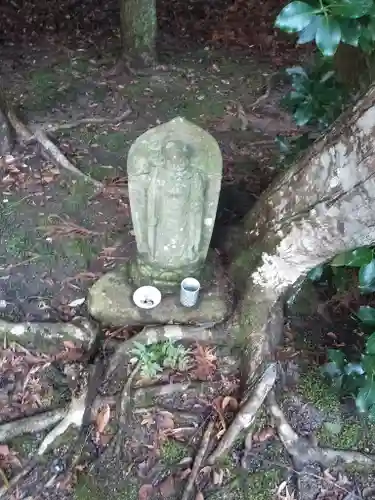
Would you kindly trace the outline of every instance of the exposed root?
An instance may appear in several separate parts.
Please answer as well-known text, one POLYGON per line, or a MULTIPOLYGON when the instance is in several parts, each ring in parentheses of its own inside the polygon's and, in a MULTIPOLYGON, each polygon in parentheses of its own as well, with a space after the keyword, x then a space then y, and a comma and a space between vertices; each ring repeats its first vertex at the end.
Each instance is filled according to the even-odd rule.
POLYGON ((59 408, 56 409, 37 413, 31 416, 11 421, 6 423, 0 424, 0 442, 4 443, 11 439, 24 434, 34 433, 42 431, 54 425, 60 421, 67 415, 67 408, 59 408))
POLYGON ((9 481, 8 485, 4 485, 0 490, 0 498, 3 498, 6 494, 7 496, 9 495, 9 491, 15 487, 19 481, 28 475, 34 468, 37 464, 37 460, 36 459, 32 459, 22 470, 9 481))
POLYGON ((137 364, 129 375, 128 379, 125 384, 120 396, 119 415, 119 420, 121 424, 125 424, 127 417, 127 412, 131 399, 131 387, 134 379, 140 368, 140 363, 137 364))
POLYGON ((274 419, 278 434, 280 439, 287 451, 291 456, 295 464, 300 467, 313 462, 319 463, 325 467, 329 467, 334 463, 340 461, 349 464, 355 463, 364 467, 375 467, 375 456, 355 451, 335 449, 331 448, 323 448, 314 446, 308 441, 300 436, 295 432, 287 421, 282 411, 276 402, 274 393, 270 393, 267 403, 269 410, 274 419))
POLYGON ((217 447, 210 456, 208 460, 208 464, 212 465, 229 450, 240 433, 252 424, 260 407, 261 407, 268 394, 275 384, 277 372, 276 364, 272 363, 264 372, 257 385, 248 400, 243 403, 239 411, 231 424, 223 436, 217 447))
POLYGON ((34 338, 40 337, 46 340, 66 340, 81 341, 91 346, 96 337, 96 330, 90 322, 84 318, 77 318, 81 322, 66 322, 68 323, 60 322, 53 323, 43 322, 27 322, 15 323, 4 320, 0 320, 0 339, 9 338, 21 342, 23 338, 29 343, 34 344, 34 338))
POLYGON ((31 131, 26 125, 22 123, 13 111, 9 111, 8 116, 12 126, 22 142, 27 144, 34 140, 35 140, 39 143, 47 158, 52 160, 57 167, 61 167, 93 184, 97 188, 102 189, 103 185, 102 183, 85 174, 72 164, 53 142, 49 139, 44 131, 40 128, 36 127, 31 131))
POLYGON ((52 133, 57 132, 61 130, 67 130, 85 125, 92 125, 113 124, 117 124, 121 122, 130 116, 133 112, 131 108, 129 108, 116 117, 112 118, 101 118, 97 117, 85 118, 69 122, 63 123, 59 123, 43 125, 35 125, 41 130, 43 130, 47 133, 52 133))
POLYGON ((214 421, 210 421, 206 429, 202 439, 200 447, 196 455, 191 472, 182 496, 181 500, 189 500, 192 494, 194 486, 195 481, 207 451, 209 445, 210 439, 214 426, 214 421))
POLYGON ((222 382, 187 382, 183 383, 174 383, 150 386, 136 389, 133 393, 133 406, 140 407, 138 406, 147 407, 148 404, 154 406, 153 400, 158 397, 170 395, 179 392, 183 393, 193 389, 197 394, 201 395, 206 393, 214 395, 218 393, 222 386, 222 382))
POLYGON ((86 406, 85 404, 87 395, 85 391, 84 393, 77 398, 73 398, 68 411, 61 422, 48 433, 41 444, 38 450, 38 455, 43 455, 59 436, 63 434, 71 425, 73 425, 79 428, 81 427, 86 406))
POLYGON ((129 355, 134 346, 135 342, 147 345, 151 345, 156 343, 170 340, 174 341, 181 340, 187 341, 208 342, 214 341, 217 337, 221 338, 222 334, 220 330, 215 328, 209 328, 188 326, 170 325, 165 326, 145 327, 141 332, 127 340, 123 341, 117 348, 111 359, 107 374, 108 378, 118 367, 126 362, 129 355))

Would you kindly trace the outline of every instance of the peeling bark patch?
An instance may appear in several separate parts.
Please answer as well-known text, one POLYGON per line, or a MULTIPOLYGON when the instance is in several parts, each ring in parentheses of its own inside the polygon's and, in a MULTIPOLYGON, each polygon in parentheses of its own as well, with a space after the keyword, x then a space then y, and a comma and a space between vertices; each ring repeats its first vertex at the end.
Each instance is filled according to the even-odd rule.
POLYGON ((365 135, 369 135, 371 133, 375 126, 375 106, 372 106, 358 119, 357 124, 358 127, 365 135))

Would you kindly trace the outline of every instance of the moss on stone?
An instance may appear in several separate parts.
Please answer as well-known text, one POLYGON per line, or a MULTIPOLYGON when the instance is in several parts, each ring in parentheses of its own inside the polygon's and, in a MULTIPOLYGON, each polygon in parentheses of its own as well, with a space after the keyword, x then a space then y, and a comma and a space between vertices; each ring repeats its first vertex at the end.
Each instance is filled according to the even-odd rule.
POLYGON ((280 470, 274 469, 263 471, 249 474, 247 471, 237 471, 237 474, 229 486, 209 496, 213 500, 220 500, 224 498, 228 500, 272 500, 275 496, 275 490, 282 480, 282 474, 280 470))
POLYGON ((74 500, 108 500, 109 495, 112 500, 138 500, 139 485, 135 480, 129 479, 126 483, 122 483, 120 487, 114 485, 109 492, 108 487, 104 488, 91 476, 81 476, 75 486, 73 496, 74 500))
POLYGON ((160 452, 160 458, 164 466, 169 467, 176 464, 182 459, 187 456, 188 453, 186 447, 182 444, 172 439, 167 439, 161 447, 160 452))
POLYGON ((298 387, 298 392, 305 402, 310 403, 319 410, 332 416, 332 414, 339 415, 341 411, 341 405, 337 394, 332 389, 321 374, 318 369, 311 369, 303 374, 300 379, 298 387))

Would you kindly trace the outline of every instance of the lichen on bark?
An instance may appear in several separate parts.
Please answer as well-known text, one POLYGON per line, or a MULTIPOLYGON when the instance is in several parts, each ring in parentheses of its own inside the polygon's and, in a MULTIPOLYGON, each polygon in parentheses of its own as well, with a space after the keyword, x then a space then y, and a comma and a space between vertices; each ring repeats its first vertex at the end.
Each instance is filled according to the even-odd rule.
POLYGON ((121 31, 122 51, 124 57, 139 60, 146 64, 150 64, 155 59, 156 51, 155 45, 156 41, 157 20, 156 7, 156 0, 120 0, 120 11, 121 31))

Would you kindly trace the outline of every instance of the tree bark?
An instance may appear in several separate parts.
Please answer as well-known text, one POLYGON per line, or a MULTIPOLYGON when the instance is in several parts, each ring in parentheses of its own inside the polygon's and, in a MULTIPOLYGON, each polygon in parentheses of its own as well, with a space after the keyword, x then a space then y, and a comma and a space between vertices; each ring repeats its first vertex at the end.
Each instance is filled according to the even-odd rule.
POLYGON ((274 336, 280 333, 280 321, 273 321, 276 315, 280 316, 280 299, 291 286, 311 269, 341 252, 362 246, 375 244, 375 84, 359 102, 333 125, 329 133, 320 139, 286 172, 279 177, 263 195, 244 221, 244 231, 241 250, 231 266, 232 280, 240 287, 242 299, 238 307, 235 333, 237 340, 245 340, 251 347, 250 372, 254 373, 270 351, 269 341, 277 341, 274 336))
POLYGON ((156 0, 120 0, 120 13, 121 31, 122 51, 124 59, 131 59, 133 63, 140 63, 143 65, 150 65, 155 60, 156 52, 156 35, 157 25, 156 0))

